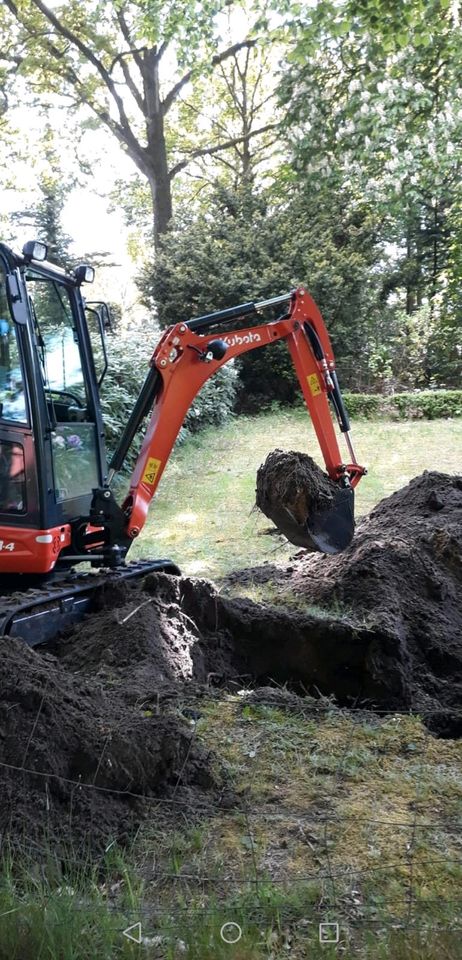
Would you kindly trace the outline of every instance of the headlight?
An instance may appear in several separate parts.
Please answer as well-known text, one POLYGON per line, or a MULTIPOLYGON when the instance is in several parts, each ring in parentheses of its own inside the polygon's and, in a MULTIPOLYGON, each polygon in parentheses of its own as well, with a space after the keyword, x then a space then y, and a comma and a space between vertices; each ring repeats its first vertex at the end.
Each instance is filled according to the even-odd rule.
POLYGON ((85 283, 90 283, 94 282, 95 272, 94 268, 89 265, 85 264, 80 264, 75 268, 74 272, 77 282, 80 283, 87 282, 85 283))
POLYGON ((42 261, 46 260, 48 251, 47 245, 43 242, 35 240, 36 241, 29 241, 24 244, 22 252, 25 259, 29 261, 32 260, 42 261))

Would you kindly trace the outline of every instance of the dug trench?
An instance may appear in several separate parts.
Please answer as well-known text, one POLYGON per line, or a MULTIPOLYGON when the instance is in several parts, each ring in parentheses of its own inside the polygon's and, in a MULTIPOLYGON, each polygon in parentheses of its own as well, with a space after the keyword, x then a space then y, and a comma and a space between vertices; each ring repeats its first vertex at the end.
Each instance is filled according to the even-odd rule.
POLYGON ((233 586, 272 580, 297 599, 297 607, 272 605, 226 595, 226 585, 161 574, 150 575, 138 586, 108 586, 97 594, 92 614, 51 648, 28 649, 19 639, 3 638, 0 689, 0 830, 2 839, 14 844, 61 844, 99 855, 111 841, 124 842, 156 801, 179 802, 216 809, 239 803, 218 758, 209 754, 194 735, 194 714, 187 705, 189 695, 283 684, 299 695, 333 697, 342 708, 354 706, 418 713, 433 733, 448 738, 462 735, 462 478, 434 472, 424 474, 376 506, 370 515, 358 523, 355 538, 345 552, 334 557, 299 552, 286 568, 263 567, 234 574, 233 586))

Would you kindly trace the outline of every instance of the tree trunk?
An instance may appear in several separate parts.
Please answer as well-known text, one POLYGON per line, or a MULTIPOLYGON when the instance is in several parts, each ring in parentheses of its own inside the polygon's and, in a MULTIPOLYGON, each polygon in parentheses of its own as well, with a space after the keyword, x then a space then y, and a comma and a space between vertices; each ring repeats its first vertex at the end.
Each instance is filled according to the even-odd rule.
POLYGON ((152 197, 154 221, 153 225, 154 241, 155 248, 158 247, 160 237, 165 233, 172 215, 172 205, 171 184, 168 167, 167 152, 164 129, 164 117, 159 88, 159 59, 157 47, 145 51, 143 59, 143 78, 146 107, 147 146, 145 154, 146 158, 147 173, 152 197))
POLYGON ((166 156, 164 150, 164 157, 160 156, 157 163, 153 162, 151 167, 152 171, 148 176, 152 199, 153 211, 153 227, 154 243, 155 249, 158 249, 160 237, 167 231, 169 222, 172 216, 172 206, 171 185, 170 180, 166 166, 166 156))

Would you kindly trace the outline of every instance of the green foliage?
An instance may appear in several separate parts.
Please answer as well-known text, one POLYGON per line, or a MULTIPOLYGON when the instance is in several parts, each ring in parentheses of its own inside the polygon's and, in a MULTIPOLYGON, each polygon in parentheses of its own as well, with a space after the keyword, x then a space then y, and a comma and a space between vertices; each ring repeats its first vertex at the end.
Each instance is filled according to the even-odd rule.
POLYGON ((440 418, 462 417, 462 390, 428 390, 405 393, 398 393, 388 396, 373 394, 344 393, 344 397, 347 410, 352 418, 375 419, 379 417, 400 419, 404 420, 417 419, 434 420, 440 418))
POLYGON ((380 395, 374 394, 367 394, 344 392, 343 395, 348 414, 353 418, 375 419, 379 415, 381 406, 383 399, 380 395))
MULTIPOLYGON (((130 956, 130 950, 121 935, 135 903, 127 904, 126 910, 122 903, 110 910, 104 887, 91 863, 69 859, 64 877, 61 859, 58 865, 51 851, 40 866, 24 856, 14 858, 3 857, 0 867, 0 956, 1 960, 34 960, 39 957, 47 957, 51 960, 74 960, 85 957, 97 957, 103 960, 130 956)), ((125 864, 108 876, 108 883, 128 879, 129 871, 125 864)))
POLYGON ((458 8, 446 0, 394 0, 393 4, 372 0, 346 0, 341 5, 322 0, 302 10, 298 5, 289 6, 288 18, 293 39, 279 93, 286 109, 287 133, 298 170, 317 175, 319 191, 327 184, 332 191, 338 183, 357 190, 382 218, 381 243, 393 245, 394 271, 384 278, 384 303, 392 293, 409 316, 427 302, 440 327, 445 327, 444 347, 440 351, 437 376, 443 382, 456 384, 462 370, 457 356, 456 312, 460 324, 460 229, 460 152, 462 145, 461 75, 462 57, 458 8), (444 365, 444 348, 451 353, 451 368, 444 365))
MULTIPOLYGON (((197 315, 251 300, 270 298, 305 283, 321 309, 333 339, 343 379, 355 387, 368 385, 368 357, 375 343, 376 332, 382 321, 383 309, 379 303, 380 281, 372 268, 381 255, 376 243, 376 223, 368 208, 346 193, 323 197, 322 202, 314 196, 309 182, 304 189, 292 189, 292 196, 276 202, 245 190, 234 192, 219 190, 206 213, 193 218, 185 211, 163 241, 155 263, 146 267, 139 280, 145 303, 152 308, 157 306, 161 326, 197 315)), ((270 401, 292 402, 299 392, 288 351, 283 343, 246 354, 239 363, 242 386, 241 405, 246 407, 270 401)), ((274 317, 270 310, 265 315, 266 321, 274 317)))

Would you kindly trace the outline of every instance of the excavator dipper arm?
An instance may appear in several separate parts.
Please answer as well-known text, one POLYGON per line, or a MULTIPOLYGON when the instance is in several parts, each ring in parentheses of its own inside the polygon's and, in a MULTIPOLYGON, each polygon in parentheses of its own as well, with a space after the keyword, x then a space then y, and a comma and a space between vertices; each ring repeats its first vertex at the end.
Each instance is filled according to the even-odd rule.
POLYGON ((249 303, 170 327, 163 335, 150 361, 150 372, 111 464, 111 476, 119 469, 132 439, 148 409, 152 410, 142 446, 131 480, 129 492, 122 506, 126 522, 126 533, 131 540, 139 535, 146 520, 148 510, 185 417, 201 387, 224 364, 249 351, 285 340, 291 355, 306 405, 310 414, 329 477, 339 485, 338 501, 329 512, 330 516, 314 518, 309 530, 293 524, 293 517, 281 515, 278 525, 292 541, 308 548, 334 552, 344 548, 353 535, 353 489, 365 471, 356 461, 350 436, 348 418, 339 389, 331 343, 319 310, 306 290, 299 288, 291 294, 258 304, 249 303), (280 319, 266 324, 228 331, 219 337, 219 326, 278 302, 289 304, 287 311, 280 319), (342 458, 329 406, 330 398, 342 432, 346 435, 351 462, 345 464, 342 458))

